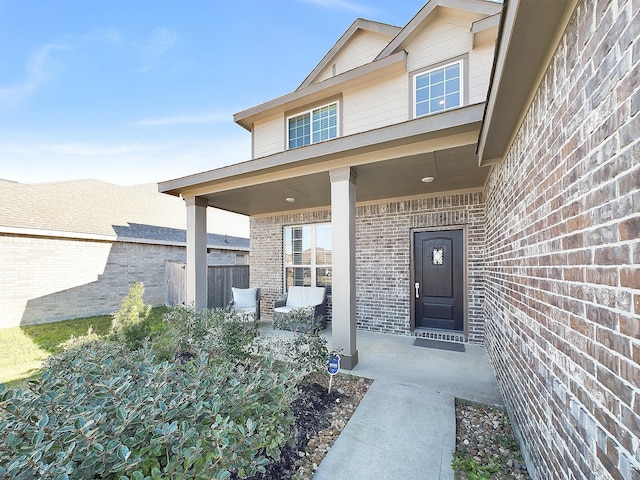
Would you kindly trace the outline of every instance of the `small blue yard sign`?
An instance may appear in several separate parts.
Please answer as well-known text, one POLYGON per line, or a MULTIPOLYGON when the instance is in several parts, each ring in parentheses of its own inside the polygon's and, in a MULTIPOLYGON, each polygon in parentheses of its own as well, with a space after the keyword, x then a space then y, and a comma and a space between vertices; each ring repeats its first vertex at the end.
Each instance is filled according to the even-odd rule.
POLYGON ((330 375, 328 391, 329 395, 331 392, 333 376, 337 374, 339 370, 340 364, 340 356, 336 354, 330 355, 327 365, 327 371, 330 375))
POLYGON ((338 373, 340 365, 340 356, 336 354, 330 356, 327 366, 327 370, 330 375, 334 375, 338 373))

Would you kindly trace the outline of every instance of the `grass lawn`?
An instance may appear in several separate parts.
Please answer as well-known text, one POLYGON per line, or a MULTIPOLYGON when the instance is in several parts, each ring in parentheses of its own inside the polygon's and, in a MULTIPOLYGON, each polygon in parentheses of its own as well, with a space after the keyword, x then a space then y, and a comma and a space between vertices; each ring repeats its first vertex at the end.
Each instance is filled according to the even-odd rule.
MULTIPOLYGON (((106 335, 110 330, 112 318, 110 315, 104 315, 38 325, 0 329, 0 383, 7 383, 10 387, 38 375, 43 362, 48 356, 62 351, 61 344, 73 336, 78 337, 86 333, 90 327, 100 336, 106 335)), ((163 314, 167 311, 167 307, 154 307, 151 312, 152 325, 161 323, 163 314)))

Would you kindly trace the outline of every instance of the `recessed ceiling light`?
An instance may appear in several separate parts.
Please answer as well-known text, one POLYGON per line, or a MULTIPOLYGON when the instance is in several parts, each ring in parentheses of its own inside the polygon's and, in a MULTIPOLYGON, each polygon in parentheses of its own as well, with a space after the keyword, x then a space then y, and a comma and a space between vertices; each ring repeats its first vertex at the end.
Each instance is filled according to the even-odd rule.
POLYGON ((296 202, 295 201, 296 199, 292 197, 287 197, 285 200, 290 203, 296 202))
POLYGON ((434 181, 435 179, 434 177, 428 176, 421 179, 421 181, 425 183, 430 183, 434 181))

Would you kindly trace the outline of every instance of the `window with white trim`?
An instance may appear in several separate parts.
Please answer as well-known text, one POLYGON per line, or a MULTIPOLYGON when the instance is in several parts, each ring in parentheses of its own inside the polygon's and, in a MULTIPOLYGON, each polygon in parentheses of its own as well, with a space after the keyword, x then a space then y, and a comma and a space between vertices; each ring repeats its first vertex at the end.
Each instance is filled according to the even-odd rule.
POLYGON ((421 73, 414 76, 414 116, 417 117, 427 115, 462 106, 462 95, 463 91, 462 78, 462 74, 463 62, 461 60, 421 73))
POLYGON ((300 226, 285 226, 284 231, 284 258, 285 286, 287 290, 291 286, 325 286, 327 295, 331 295, 332 277, 332 247, 331 224, 311 224, 300 226))
POLYGON ((288 148, 291 149, 335 138, 338 136, 338 105, 337 102, 304 112, 288 118, 287 121, 288 148))

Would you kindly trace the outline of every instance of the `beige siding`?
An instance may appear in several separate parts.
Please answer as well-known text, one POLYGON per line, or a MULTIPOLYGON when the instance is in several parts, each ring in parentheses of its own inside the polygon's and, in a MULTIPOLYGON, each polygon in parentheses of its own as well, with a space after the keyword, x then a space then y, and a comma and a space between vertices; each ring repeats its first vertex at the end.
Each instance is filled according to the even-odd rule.
POLYGON ((388 77, 379 82, 373 82, 355 89, 345 92, 344 97, 343 120, 343 132, 345 136, 401 122, 408 120, 409 107, 408 88, 408 75, 397 75, 399 76, 388 77))
MULTIPOLYGON (((472 104, 485 101, 493 57, 495 32, 486 31, 476 37, 476 49, 472 50, 474 39, 471 29, 472 23, 482 17, 472 14, 444 12, 423 26, 423 30, 408 46, 407 73, 390 76, 344 91, 341 106, 341 135, 346 136, 407 121, 412 113, 412 89, 409 74, 463 55, 467 56, 465 77, 469 82, 464 86, 468 103, 472 104)), ((372 61, 390 40, 386 36, 369 32, 359 32, 349 41, 331 64, 319 76, 318 81, 331 77, 334 62, 337 75, 341 73, 372 61)), ((283 151, 286 147, 285 119, 282 113, 256 123, 254 130, 254 159, 283 151)))
POLYGON ((465 54, 469 52, 472 46, 472 37, 469 26, 463 26, 443 20, 437 19, 431 25, 412 42, 407 49, 408 53, 408 69, 410 72, 424 68, 465 54))
POLYGON ((286 136, 284 114, 279 114, 258 122, 254 125, 253 140, 253 158, 259 158, 283 151, 285 146, 286 136))
POLYGON ((488 89, 491 70, 493 61, 494 49, 494 45, 489 45, 484 47, 476 49, 470 52, 469 57, 469 84, 468 88, 470 104, 478 103, 486 101, 486 97, 488 89))
POLYGON ((316 83, 334 76, 333 67, 335 64, 335 74, 340 74, 371 62, 387 45, 391 39, 390 37, 372 32, 358 31, 342 49, 334 59, 320 74, 316 83))

